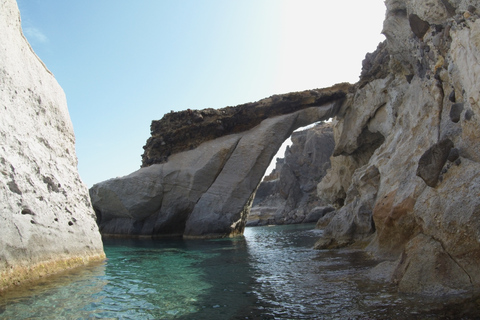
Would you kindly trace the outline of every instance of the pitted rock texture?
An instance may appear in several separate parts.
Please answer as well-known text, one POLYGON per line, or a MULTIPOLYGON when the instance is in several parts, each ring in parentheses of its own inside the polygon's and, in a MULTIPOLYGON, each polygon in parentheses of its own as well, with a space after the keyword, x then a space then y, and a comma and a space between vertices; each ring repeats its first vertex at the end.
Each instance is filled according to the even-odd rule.
POLYGON ((265 119, 298 111, 302 109, 318 106, 343 99, 352 86, 347 83, 341 83, 328 88, 297 92, 281 95, 275 95, 257 102, 249 103, 233 107, 228 107, 221 109, 190 110, 166 114, 161 120, 151 122, 151 136, 144 147, 144 153, 142 157, 142 167, 157 163, 162 163, 167 161, 170 155, 183 151, 194 149, 203 142, 215 139, 223 136, 247 131, 258 125, 265 119))
POLYGON ((15 0, 0 0, 0 181, 0 281, 0 290, 22 282, 86 263, 90 261, 104 259, 103 247, 86 186, 81 182, 77 170, 77 161, 75 153, 75 138, 63 91, 53 76, 35 54, 22 34, 19 11, 15 0))
MULTIPOLYGON (((201 142, 209 133, 199 134, 191 146, 199 144, 196 148, 169 155, 167 162, 147 166, 127 176, 110 180, 94 185, 90 190, 93 205, 99 217, 98 221, 102 234, 111 235, 145 236, 156 237, 178 235, 191 238, 199 238, 234 236, 243 233, 247 217, 257 188, 270 162, 282 144, 297 128, 333 117, 343 102, 350 85, 344 84, 321 90, 313 90, 264 99, 257 103, 240 106, 237 112, 232 109, 230 120, 220 111, 224 123, 242 121, 257 125, 248 130, 229 134, 212 140, 201 142), (250 113, 244 114, 245 106, 258 106, 258 112, 252 107, 248 107, 250 113), (282 114, 286 111, 299 110, 290 113, 282 114), (261 123, 256 117, 261 114, 261 123)), ((164 118, 164 122, 173 127, 160 135, 164 137, 169 136, 176 140, 174 133, 183 132, 195 133, 197 127, 184 122, 184 113, 169 116, 178 116, 180 120, 172 122, 167 121, 169 117, 164 118)), ((190 145, 189 141, 177 140, 177 146, 170 140, 172 151, 190 145)), ((205 119, 201 124, 205 130, 218 120, 205 119)), ((155 153, 165 155, 162 148, 157 150, 148 148, 150 154, 155 153)), ((213 135, 217 132, 214 126, 213 135)))
POLYGON ((330 123, 320 123, 311 128, 301 131, 294 132, 291 137, 292 145, 286 149, 284 158, 277 159, 277 165, 273 172, 263 180, 257 191, 253 205, 247 220, 247 226, 262 225, 304 223, 315 222, 329 210, 320 210, 327 204, 320 202, 316 195, 316 185, 325 175, 327 170, 330 166, 330 158, 334 148, 333 131, 330 123))
POLYGON ((480 201, 478 195, 479 186, 480 138, 479 102, 480 96, 480 20, 478 15, 479 1, 408 0, 404 1, 388 0, 383 32, 388 40, 370 57, 384 57, 388 53, 389 59, 377 59, 363 64, 371 70, 382 70, 387 67, 388 72, 364 72, 354 92, 347 96, 347 100, 334 121, 335 151, 331 161, 331 169, 317 187, 319 197, 336 206, 338 210, 319 221, 319 227, 325 228, 323 237, 317 244, 317 248, 332 248, 351 244, 362 245, 375 255, 390 260, 386 277, 397 283, 401 291, 438 295, 480 289, 480 233, 480 201), (389 62, 375 67, 380 60, 389 62))

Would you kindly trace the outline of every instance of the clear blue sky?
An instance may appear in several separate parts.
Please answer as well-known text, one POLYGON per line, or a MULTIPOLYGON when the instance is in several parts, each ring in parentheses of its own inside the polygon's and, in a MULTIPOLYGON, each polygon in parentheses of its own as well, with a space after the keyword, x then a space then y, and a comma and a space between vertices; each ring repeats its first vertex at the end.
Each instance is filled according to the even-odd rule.
POLYGON ((339 82, 357 82, 361 68, 361 62, 367 52, 372 52, 384 37, 380 34, 385 13, 384 0, 347 0, 343 1, 317 0, 83 0, 17 0, 21 13, 24 33, 35 51, 53 73, 66 93, 71 118, 75 129, 77 153, 81 178, 90 187, 97 182, 131 173, 140 167, 142 148, 150 134, 150 122, 173 110, 220 108, 258 100, 276 94, 330 86, 339 82))

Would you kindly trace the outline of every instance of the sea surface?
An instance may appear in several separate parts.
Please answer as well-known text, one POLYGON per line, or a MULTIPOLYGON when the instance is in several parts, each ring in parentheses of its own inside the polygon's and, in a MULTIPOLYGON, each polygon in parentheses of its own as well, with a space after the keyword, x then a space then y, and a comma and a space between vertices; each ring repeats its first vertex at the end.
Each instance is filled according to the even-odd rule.
POLYGON ((364 275, 376 262, 363 252, 352 250, 312 250, 313 246, 322 231, 314 229, 314 225, 291 225, 283 226, 247 228, 243 237, 215 240, 185 240, 179 239, 157 240, 104 240, 104 248, 108 258, 105 262, 74 270, 40 281, 33 286, 22 287, 0 296, 0 319, 222 319, 457 319, 469 319, 480 318, 479 301, 472 298, 466 301, 459 298, 432 298, 398 294, 393 285, 367 280, 364 275))

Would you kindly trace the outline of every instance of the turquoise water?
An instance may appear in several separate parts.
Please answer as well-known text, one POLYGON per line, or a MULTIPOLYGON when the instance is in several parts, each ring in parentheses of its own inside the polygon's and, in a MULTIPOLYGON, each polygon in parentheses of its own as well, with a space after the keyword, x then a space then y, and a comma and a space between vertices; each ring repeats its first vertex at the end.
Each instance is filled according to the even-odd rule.
POLYGON ((479 315, 478 302, 472 299, 458 304, 451 300, 429 299, 422 297, 397 294, 394 286, 365 280, 364 273, 376 263, 362 252, 349 250, 321 251, 311 249, 320 231, 313 229, 313 225, 293 225, 287 226, 246 228, 244 237, 216 240, 105 240, 104 245, 108 260, 103 263, 75 270, 50 278, 28 288, 21 288, 0 297, 0 319, 288 319, 469 319, 479 315))

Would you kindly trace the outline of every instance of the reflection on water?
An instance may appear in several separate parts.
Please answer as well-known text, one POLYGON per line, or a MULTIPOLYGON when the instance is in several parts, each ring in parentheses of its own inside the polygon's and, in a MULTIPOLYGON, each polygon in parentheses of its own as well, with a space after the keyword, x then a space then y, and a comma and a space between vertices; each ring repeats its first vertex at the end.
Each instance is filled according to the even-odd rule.
POLYGON ((467 303, 455 304, 455 301, 397 294, 394 286, 366 280, 364 276, 367 270, 375 264, 364 252, 350 250, 320 251, 311 249, 320 232, 311 225, 246 228, 245 237, 229 239, 197 241, 171 240, 105 240, 105 249, 108 259, 105 263, 94 265, 59 275, 27 288, 21 288, 0 297, 0 319, 7 319, 364 319, 470 319, 479 314, 479 302, 471 298, 467 303))

